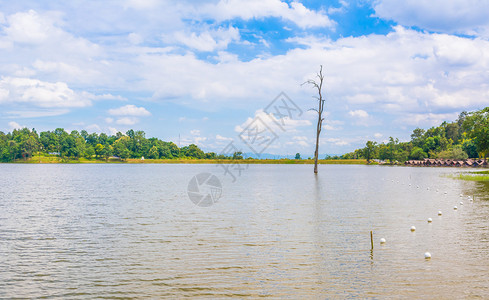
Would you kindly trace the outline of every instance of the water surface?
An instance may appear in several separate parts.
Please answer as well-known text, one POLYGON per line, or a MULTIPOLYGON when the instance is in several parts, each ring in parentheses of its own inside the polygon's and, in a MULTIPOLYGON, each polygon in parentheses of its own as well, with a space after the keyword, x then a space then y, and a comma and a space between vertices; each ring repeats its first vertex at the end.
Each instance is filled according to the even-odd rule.
POLYGON ((31 297, 62 298, 165 297, 170 298, 197 297, 213 299, 229 297, 313 299, 326 298, 438 298, 489 297, 489 220, 489 187, 484 183, 458 181, 440 175, 460 171, 460 169, 340 165, 322 165, 318 176, 314 176, 311 165, 250 165, 235 181, 214 165, 122 165, 118 164, 70 165, 33 165, 1 164, 0 172, 0 298, 31 297), (210 207, 198 207, 189 200, 186 190, 191 177, 202 172, 211 172, 221 180, 223 188, 220 200, 210 207), (374 232, 374 250, 370 244, 370 229, 374 232), (431 252, 432 260, 424 260, 425 251, 431 252), (383 247, 378 242, 382 236, 388 241, 383 247), (476 195, 473 203, 466 197, 476 195), (417 229, 413 234, 409 228, 414 225, 417 229), (428 216, 434 219, 432 224, 427 223, 428 216))

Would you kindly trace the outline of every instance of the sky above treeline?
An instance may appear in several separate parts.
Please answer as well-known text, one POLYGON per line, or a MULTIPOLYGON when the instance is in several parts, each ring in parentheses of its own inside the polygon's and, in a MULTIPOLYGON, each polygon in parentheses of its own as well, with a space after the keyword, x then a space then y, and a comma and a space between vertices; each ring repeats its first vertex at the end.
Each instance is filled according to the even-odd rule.
POLYGON ((314 153, 316 114, 309 109, 317 106, 315 89, 301 83, 314 78, 322 64, 324 77, 325 118, 319 153, 341 154, 363 146, 367 140, 382 142, 393 136, 407 141, 415 127, 428 128, 444 121, 454 121, 460 112, 481 109, 489 104, 489 0, 360 0, 342 1, 217 0, 213 1, 181 0, 128 0, 98 1, 18 0, 0 2, 0 130, 7 132, 16 128, 27 127, 42 131, 58 128, 113 134, 131 129, 144 130, 147 136, 175 142, 182 146, 194 143, 206 151, 220 152, 231 143, 244 152, 250 152, 249 135, 242 133, 258 124, 273 137, 253 150, 277 154, 314 153), (285 105, 288 109, 281 120, 276 112, 285 105))

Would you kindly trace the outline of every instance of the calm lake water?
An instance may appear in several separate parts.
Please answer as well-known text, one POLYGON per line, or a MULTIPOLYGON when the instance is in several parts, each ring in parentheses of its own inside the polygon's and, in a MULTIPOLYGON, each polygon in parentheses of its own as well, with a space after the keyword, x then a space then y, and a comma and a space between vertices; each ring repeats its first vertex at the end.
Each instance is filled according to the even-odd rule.
POLYGON ((489 190, 488 184, 454 180, 441 175, 462 171, 460 169, 391 167, 342 165, 321 165, 318 177, 314 176, 311 165, 251 165, 234 181, 217 165, 122 165, 118 164, 70 165, 34 165, 0 164, 0 298, 99 298, 132 297, 171 298, 193 297, 214 299, 230 297, 310 299, 339 298, 425 298, 448 299, 489 297, 489 190), (192 176, 203 172, 214 173, 222 183, 222 197, 211 207, 199 207, 190 200, 186 191, 192 176), (370 244, 370 230, 374 231, 374 250, 370 244), (378 243, 381 236, 388 241, 383 247, 378 243), (432 254, 431 260, 424 260, 426 250, 432 254), (409 231, 414 224, 416 232, 409 231), (430 216, 433 224, 426 223, 430 216), (472 203, 467 197, 474 195, 472 203))

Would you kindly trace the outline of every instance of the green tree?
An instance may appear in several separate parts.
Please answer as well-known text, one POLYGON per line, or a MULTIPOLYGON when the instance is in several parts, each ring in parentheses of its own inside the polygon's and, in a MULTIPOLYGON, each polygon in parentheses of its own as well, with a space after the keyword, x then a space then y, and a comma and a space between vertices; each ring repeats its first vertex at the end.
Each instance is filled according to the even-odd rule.
POLYGON ((296 153, 295 158, 296 160, 300 160, 301 158, 300 153, 296 153))
POLYGON ((373 157, 374 156, 375 148, 377 143, 372 141, 368 141, 366 142, 366 146, 363 150, 363 156, 367 161, 367 163, 370 163, 370 161, 373 157))
POLYGON ((438 154, 438 158, 447 159, 463 160, 468 158, 468 156, 466 152, 462 149, 461 145, 456 145, 451 149, 442 151, 439 153, 438 154))
POLYGON ((95 154, 95 151, 93 146, 92 145, 88 145, 85 149, 85 151, 83 155, 84 157, 88 159, 92 159, 95 154))
POLYGON ((485 158, 489 150, 489 106, 483 109, 469 114, 465 119, 463 125, 467 133, 469 138, 473 139, 477 149, 478 153, 481 154, 485 158))
POLYGON ((421 160, 428 157, 427 153, 423 151, 423 149, 419 147, 413 147, 409 156, 412 159, 417 160, 421 160))
POLYGON ((411 135, 411 142, 416 146, 421 146, 423 143, 423 139, 425 132, 425 130, 420 128, 415 128, 417 129, 414 129, 412 134, 411 135))
POLYGON ((148 158, 153 159, 158 159, 159 157, 159 152, 157 147, 156 146, 152 146, 151 149, 150 149, 148 154, 148 158))
POLYGON ((463 150, 467 153, 468 157, 473 158, 478 158, 479 156, 478 154, 476 145, 472 139, 467 139, 466 136, 466 132, 462 135, 465 136, 465 138, 463 138, 462 143, 461 145, 463 150))
POLYGON ((243 153, 240 151, 236 152, 233 153, 233 158, 231 159, 236 160, 242 160, 243 158, 243 153))
POLYGON ((103 145, 99 143, 100 144, 96 144, 95 149, 94 148, 96 157, 102 157, 104 153, 104 147, 103 145))
POLYGON ((445 130, 445 135, 447 139, 451 139, 454 143, 457 143, 459 139, 460 134, 459 131, 459 127, 458 123, 454 122, 455 123, 450 123, 446 125, 445 130))

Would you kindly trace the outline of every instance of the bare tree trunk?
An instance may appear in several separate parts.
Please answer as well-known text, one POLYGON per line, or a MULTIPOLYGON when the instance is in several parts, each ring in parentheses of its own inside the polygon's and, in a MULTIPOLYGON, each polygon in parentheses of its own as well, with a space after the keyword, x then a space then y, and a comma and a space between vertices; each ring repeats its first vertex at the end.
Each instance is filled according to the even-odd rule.
POLYGON ((322 73, 322 66, 321 64, 319 73, 317 75, 318 81, 310 79, 302 84, 309 84, 316 88, 318 93, 318 97, 314 97, 318 102, 318 109, 310 109, 318 113, 318 118, 316 134, 316 144, 314 158, 314 173, 317 174, 318 172, 318 166, 319 144, 319 140, 322 127, 322 123, 324 119, 322 115, 324 108, 325 101, 322 96, 322 88, 324 77, 322 73))

